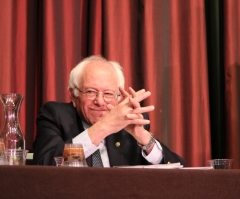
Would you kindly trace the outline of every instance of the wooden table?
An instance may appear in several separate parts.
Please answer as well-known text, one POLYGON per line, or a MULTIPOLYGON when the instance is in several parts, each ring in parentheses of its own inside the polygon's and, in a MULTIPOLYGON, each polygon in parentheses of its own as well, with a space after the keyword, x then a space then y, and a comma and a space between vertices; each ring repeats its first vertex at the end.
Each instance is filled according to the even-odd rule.
POLYGON ((236 169, 228 170, 194 170, 172 169, 148 169, 116 168, 77 168, 67 167, 37 166, 0 166, 0 198, 27 199, 35 198, 68 199, 92 199, 96 198, 101 199, 129 199, 133 198, 156 199, 162 198, 167 199, 187 198, 202 199, 210 199, 218 198, 231 199, 240 198, 240 170, 236 169))

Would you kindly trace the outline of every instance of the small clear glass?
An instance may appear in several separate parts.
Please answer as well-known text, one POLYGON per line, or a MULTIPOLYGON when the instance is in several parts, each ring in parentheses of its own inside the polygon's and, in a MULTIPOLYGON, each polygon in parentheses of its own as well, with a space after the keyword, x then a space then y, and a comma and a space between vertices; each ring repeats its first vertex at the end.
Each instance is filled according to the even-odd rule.
POLYGON ((64 162, 64 158, 62 156, 60 157, 54 157, 56 164, 56 166, 63 166, 64 162))
POLYGON ((231 169, 232 167, 233 159, 214 159, 212 160, 208 160, 209 165, 214 169, 231 169))
POLYGON ((13 149, 7 149, 6 151, 5 149, 4 155, 5 153, 6 164, 9 165, 25 165, 26 163, 26 158, 28 151, 29 150, 13 149))

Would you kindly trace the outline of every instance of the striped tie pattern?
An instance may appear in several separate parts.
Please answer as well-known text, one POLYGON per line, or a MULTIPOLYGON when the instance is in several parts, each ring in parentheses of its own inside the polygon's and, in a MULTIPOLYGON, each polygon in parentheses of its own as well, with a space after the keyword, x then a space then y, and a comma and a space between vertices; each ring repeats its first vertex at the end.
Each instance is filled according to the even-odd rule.
POLYGON ((102 159, 101 158, 100 151, 98 150, 96 151, 92 154, 92 167, 103 167, 102 159))

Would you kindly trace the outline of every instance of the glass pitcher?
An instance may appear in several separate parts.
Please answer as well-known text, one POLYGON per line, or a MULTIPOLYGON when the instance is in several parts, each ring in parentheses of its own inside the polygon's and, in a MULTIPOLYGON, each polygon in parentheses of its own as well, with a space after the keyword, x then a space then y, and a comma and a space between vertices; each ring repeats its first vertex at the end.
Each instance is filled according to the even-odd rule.
POLYGON ((0 99, 4 107, 5 117, 4 127, 3 128, 0 134, 0 138, 2 138, 4 142, 5 145, 5 149, 25 149, 25 140, 19 122, 18 115, 20 107, 21 104, 24 97, 24 96, 20 94, 10 93, 8 94, 2 94, 0 95, 0 99))

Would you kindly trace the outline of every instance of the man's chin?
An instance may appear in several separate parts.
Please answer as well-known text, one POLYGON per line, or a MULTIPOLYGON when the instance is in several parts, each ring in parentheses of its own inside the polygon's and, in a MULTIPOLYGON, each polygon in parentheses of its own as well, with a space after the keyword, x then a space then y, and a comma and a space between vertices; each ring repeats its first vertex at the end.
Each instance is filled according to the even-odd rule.
POLYGON ((102 118, 100 117, 93 117, 95 118, 91 118, 90 122, 92 123, 90 124, 95 124, 97 122, 102 118))
POLYGON ((94 114, 90 117, 92 118, 90 119, 92 124, 96 123, 97 122, 105 115, 106 115, 107 112, 101 112, 101 114, 94 114))

